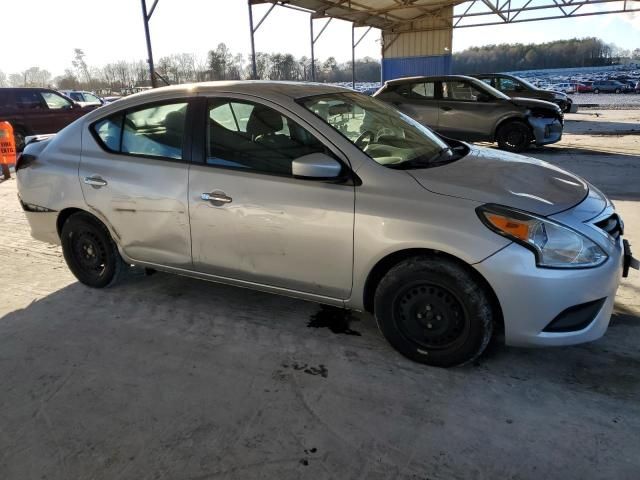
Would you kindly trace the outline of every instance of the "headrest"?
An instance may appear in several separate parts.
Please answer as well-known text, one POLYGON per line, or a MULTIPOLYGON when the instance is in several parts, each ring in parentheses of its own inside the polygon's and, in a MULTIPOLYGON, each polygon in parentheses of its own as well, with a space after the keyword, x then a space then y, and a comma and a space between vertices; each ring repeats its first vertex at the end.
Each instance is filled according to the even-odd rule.
POLYGON ((246 127, 248 133, 253 136, 269 134, 279 131, 283 129, 283 118, 281 114, 270 108, 262 106, 255 106, 252 111, 246 127))
POLYGON ((165 118, 165 126, 167 130, 180 131, 184 131, 185 115, 183 112, 177 111, 172 111, 167 114, 165 118))

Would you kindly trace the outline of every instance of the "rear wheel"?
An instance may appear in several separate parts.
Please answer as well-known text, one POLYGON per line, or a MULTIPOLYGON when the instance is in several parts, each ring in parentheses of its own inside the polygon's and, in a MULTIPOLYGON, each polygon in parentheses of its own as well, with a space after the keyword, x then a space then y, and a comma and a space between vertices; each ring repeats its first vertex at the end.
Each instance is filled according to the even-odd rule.
POLYGON ((596 87, 593 91, 594 94, 599 94, 600 92, 601 91, 597 88, 596 87))
POLYGON ((392 346, 406 357, 421 363, 443 367, 459 365, 472 361, 482 353, 488 344, 493 332, 493 310, 488 296, 482 287, 463 267, 452 261, 444 258, 416 257, 401 262, 388 272, 377 287, 374 300, 374 309, 379 328, 392 346))
POLYGON ((61 241, 65 260, 69 268, 80 282, 90 287, 101 288, 115 284, 124 267, 123 262, 116 246, 111 237, 107 228, 96 218, 86 213, 76 213, 67 219, 63 226, 61 234, 61 241))
POLYGON ((513 152, 521 152, 527 148, 530 144, 532 139, 532 134, 528 125, 519 120, 513 120, 501 126, 498 130, 496 136, 496 140, 500 149, 501 149, 513 152))
POLYGON ((620 94, 621 93, 621 89, 620 88, 616 88, 615 91, 616 94, 620 94))

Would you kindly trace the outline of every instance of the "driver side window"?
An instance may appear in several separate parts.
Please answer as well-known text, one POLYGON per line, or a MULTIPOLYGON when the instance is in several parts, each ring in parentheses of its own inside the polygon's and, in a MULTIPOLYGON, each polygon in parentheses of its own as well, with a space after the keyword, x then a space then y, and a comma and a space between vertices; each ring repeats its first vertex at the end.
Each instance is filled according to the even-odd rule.
POLYGON ((72 104, 68 100, 61 96, 52 92, 40 92, 45 101, 49 109, 53 110, 57 110, 66 108, 70 108, 72 104))
POLYGON ((518 82, 508 78, 501 78, 499 81, 500 85, 500 91, 511 92, 519 91, 523 88, 522 87, 518 82))
POLYGON ((281 175, 292 175, 292 160, 311 153, 328 153, 326 147, 310 133, 294 121, 265 105, 240 100, 217 98, 209 100, 207 123, 207 148, 206 163, 215 166, 248 170, 265 173, 281 175))
POLYGON ((442 83, 442 97, 447 100, 470 101, 478 101, 478 97, 482 92, 466 81, 446 81, 442 83))

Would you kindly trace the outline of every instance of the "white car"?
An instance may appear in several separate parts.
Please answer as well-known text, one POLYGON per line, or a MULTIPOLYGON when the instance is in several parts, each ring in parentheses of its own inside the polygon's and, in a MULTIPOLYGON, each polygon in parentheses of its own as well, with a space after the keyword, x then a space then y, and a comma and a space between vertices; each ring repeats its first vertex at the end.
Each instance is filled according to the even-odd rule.
POLYGON ((558 83, 553 85, 552 86, 552 90, 553 90, 564 93, 569 94, 575 93, 575 84, 571 83, 558 83))
POLYGON ((60 94, 61 93, 70 98, 82 106, 91 106, 95 105, 100 106, 105 104, 104 100, 95 94, 87 91, 65 90, 60 90, 60 94))

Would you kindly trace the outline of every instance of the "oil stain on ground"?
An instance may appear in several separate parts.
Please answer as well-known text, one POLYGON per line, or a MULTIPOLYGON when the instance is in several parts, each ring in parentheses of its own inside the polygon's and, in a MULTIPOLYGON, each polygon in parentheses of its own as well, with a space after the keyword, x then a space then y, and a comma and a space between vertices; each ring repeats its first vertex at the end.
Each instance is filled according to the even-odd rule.
POLYGON ((310 320, 307 325, 307 327, 314 328, 328 328, 332 333, 339 334, 343 334, 361 336, 361 333, 350 328, 351 322, 356 320, 352 315, 350 310, 328 306, 321 306, 319 311, 311 316, 310 320))

